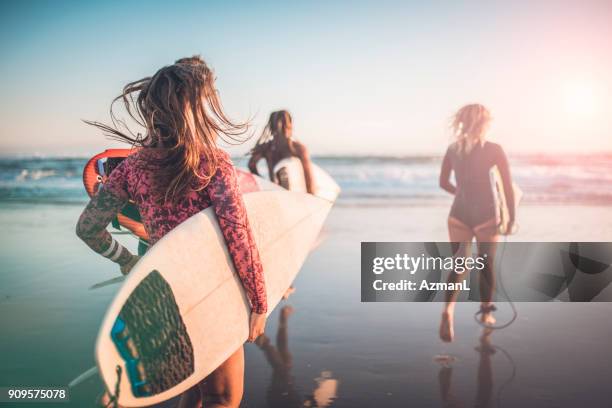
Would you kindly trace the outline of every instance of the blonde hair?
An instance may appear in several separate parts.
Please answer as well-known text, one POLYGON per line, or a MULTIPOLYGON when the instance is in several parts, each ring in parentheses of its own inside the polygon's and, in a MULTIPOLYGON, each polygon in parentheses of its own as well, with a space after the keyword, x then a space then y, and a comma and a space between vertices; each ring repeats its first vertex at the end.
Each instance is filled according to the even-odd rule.
POLYGON ((480 104, 469 104, 460 108, 452 118, 450 126, 456 139, 458 152, 468 154, 477 144, 481 144, 484 142, 487 126, 491 120, 491 114, 487 108, 480 104))

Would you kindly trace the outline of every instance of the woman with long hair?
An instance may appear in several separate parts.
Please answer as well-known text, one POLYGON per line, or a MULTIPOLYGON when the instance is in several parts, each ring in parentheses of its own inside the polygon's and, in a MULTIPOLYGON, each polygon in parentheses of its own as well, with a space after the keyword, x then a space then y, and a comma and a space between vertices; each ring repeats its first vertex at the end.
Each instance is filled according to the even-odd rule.
MULTIPOLYGON (((498 168, 503 184, 506 202, 509 210, 509 223, 507 230, 512 231, 515 220, 515 208, 511 174, 507 158, 500 144, 485 141, 491 120, 491 113, 481 104, 470 104, 459 109, 451 121, 451 127, 456 139, 448 148, 444 157, 440 174, 440 187, 455 196, 448 219, 448 227, 450 242, 458 244, 454 247, 456 256, 472 256, 471 243, 475 238, 477 242, 478 254, 486 259, 485 266, 480 275, 479 283, 481 304, 480 309, 480 317, 482 324, 492 326, 495 322, 492 312, 496 310, 492 301, 495 288, 494 258, 499 238, 495 196, 491 183, 490 173, 494 166, 498 168), (454 172, 456 184, 450 182, 450 173, 454 172)), ((440 327, 440 338, 447 342, 453 341, 454 333, 453 326, 454 308, 458 291, 447 291, 440 327)), ((463 279, 463 275, 452 272, 448 282, 458 282, 463 279)))
MULTIPOLYGON (((274 169, 276 165, 284 159, 294 157, 299 158, 303 169, 305 186, 308 193, 314 194, 314 185, 310 159, 307 148, 304 145, 293 138, 293 127, 292 118, 289 112, 285 110, 281 110, 272 112, 264 129, 254 148, 250 152, 251 156, 248 163, 249 170, 254 174, 259 175, 257 167, 258 162, 262 159, 266 160, 270 180, 289 190, 292 188, 291 181, 287 178, 285 173, 281 170, 275 173, 274 169)), ((283 295, 283 299, 287 299, 296 290, 292 284, 283 295)))
POLYGON ((298 157, 302 165, 307 192, 313 194, 314 192, 314 185, 309 155, 305 146, 301 143, 293 139, 293 129, 292 118, 289 112, 285 110, 279 110, 271 113, 268 121, 260 137, 255 146, 250 152, 251 156, 248 165, 250 171, 258 176, 257 164, 261 159, 265 159, 268 167, 269 176, 270 180, 288 189, 292 188, 285 179, 280 175, 274 173, 274 168, 281 160, 292 157, 298 157))
MULTIPOLYGON (((199 56, 178 59, 175 64, 161 68, 152 76, 127 84, 111 106, 112 126, 88 121, 114 138, 140 148, 113 170, 107 181, 85 208, 77 224, 76 233, 91 249, 119 264, 122 273, 127 274, 138 259, 112 237, 105 228, 130 199, 137 207, 152 245, 171 230, 191 216, 209 207, 213 207, 230 254, 251 305, 250 327, 248 340, 252 342, 264 331, 267 307, 263 270, 256 244, 249 223, 233 166, 228 154, 217 147, 217 137, 239 141, 247 125, 232 123, 225 114, 214 85, 214 74, 199 56), (144 137, 131 132, 112 114, 115 101, 121 101, 132 118, 145 129, 144 137)), ((183 396, 190 401, 189 406, 198 406, 205 395, 212 406, 238 407, 242 398, 244 370, 243 346, 237 351, 206 378, 206 388, 203 382, 183 396)))

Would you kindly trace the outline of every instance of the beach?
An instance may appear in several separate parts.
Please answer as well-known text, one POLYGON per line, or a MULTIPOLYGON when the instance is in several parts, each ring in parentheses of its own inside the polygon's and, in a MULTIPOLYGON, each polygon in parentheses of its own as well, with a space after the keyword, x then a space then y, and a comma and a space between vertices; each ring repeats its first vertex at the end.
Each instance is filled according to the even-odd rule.
POLYGON ((68 2, 3 2, 0 136, 0 407, 99 407, 164 400, 152 408, 209 408, 213 405, 249 408, 507 407, 536 408, 612 407, 612 110, 612 1, 536 2, 274 2, 68 2), (482 244, 467 246, 473 232, 482 244))
MULTIPOLYGON (((417 406, 470 405, 479 398, 507 406, 569 407, 581 404, 585 393, 589 395, 590 406, 606 406, 609 393, 610 364, 612 327, 606 323, 612 305, 604 303, 582 304, 558 303, 518 303, 519 319, 510 327, 490 335, 490 343, 503 349, 490 355, 490 376, 482 376, 483 353, 474 350, 480 345, 481 331, 471 317, 478 307, 471 303, 459 303, 456 312, 456 341, 448 345, 439 341, 437 332, 442 304, 402 303, 360 303, 360 241, 444 241, 447 205, 382 205, 340 199, 325 224, 323 243, 309 256, 295 283, 297 292, 277 307, 268 320, 265 343, 247 345, 244 407, 287 406, 314 406, 332 398, 334 406, 417 406), (439 364, 440 356, 453 360, 450 369, 439 364), (278 324, 282 308, 286 320, 278 324)), ((0 293, 0 321, 3 326, 0 351, 4 357, 0 372, 3 384, 23 385, 65 385, 94 365, 93 350, 97 329, 118 285, 89 290, 92 285, 119 276, 118 268, 92 252, 74 235, 74 226, 83 204, 43 204, 1 203, 0 220, 4 228, 2 243, 3 272, 0 293)), ((512 240, 527 241, 607 240, 612 230, 612 208, 605 206, 525 204, 520 210, 521 231, 512 240)), ((71 389, 71 406, 91 406, 103 388, 96 374, 71 389)), ((501 302, 497 316, 500 322, 510 317, 509 309, 501 302)), ((134 240, 127 235, 116 238, 133 247, 134 240)))

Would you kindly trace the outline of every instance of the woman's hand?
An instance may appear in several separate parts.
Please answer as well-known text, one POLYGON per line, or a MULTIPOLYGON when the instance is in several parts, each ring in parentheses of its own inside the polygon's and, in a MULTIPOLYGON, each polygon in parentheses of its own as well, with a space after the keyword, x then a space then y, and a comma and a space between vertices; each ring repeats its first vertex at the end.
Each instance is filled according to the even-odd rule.
POLYGON ((264 333, 266 321, 267 318, 265 313, 261 314, 253 312, 251 312, 249 330, 249 336, 247 340, 249 342, 254 342, 258 337, 264 333))
POLYGON ((126 263, 120 266, 121 273, 124 275, 127 275, 138 261, 140 258, 140 256, 137 256, 133 255, 131 259, 126 263))

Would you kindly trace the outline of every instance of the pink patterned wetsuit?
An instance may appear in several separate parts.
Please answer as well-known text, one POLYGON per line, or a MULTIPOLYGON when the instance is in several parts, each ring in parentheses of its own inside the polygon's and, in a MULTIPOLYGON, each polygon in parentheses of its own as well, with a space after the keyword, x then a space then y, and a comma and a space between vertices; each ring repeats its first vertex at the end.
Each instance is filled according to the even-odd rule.
POLYGON ((101 253, 110 246, 112 239, 106 230, 106 226, 116 215, 128 200, 132 200, 139 210, 143 224, 153 244, 179 224, 195 214, 213 205, 213 207, 236 270, 242 282, 255 313, 263 313, 267 311, 266 295, 263 272, 258 250, 250 227, 233 165, 226 152, 218 150, 218 169, 208 185, 202 191, 190 191, 175 203, 167 202, 162 205, 165 191, 155 188, 155 173, 150 167, 142 164, 155 159, 157 153, 152 149, 144 148, 128 157, 112 171, 107 181, 85 210, 79 221, 79 235, 90 247, 101 253))

